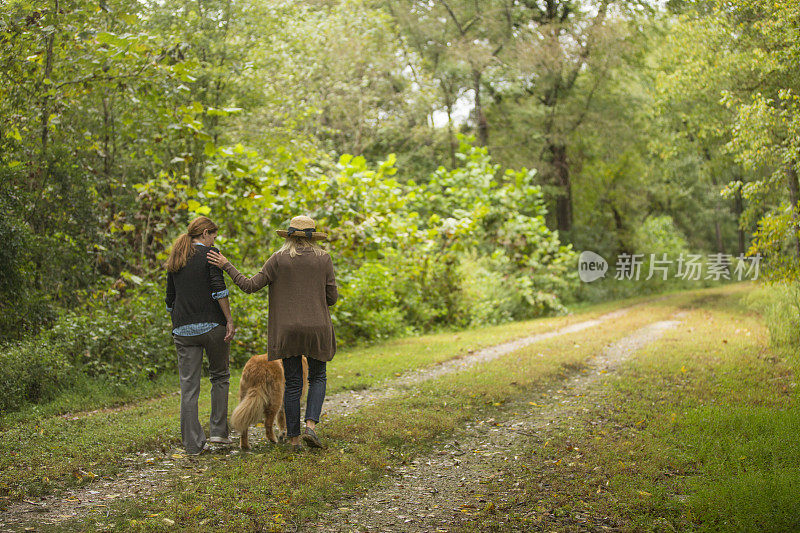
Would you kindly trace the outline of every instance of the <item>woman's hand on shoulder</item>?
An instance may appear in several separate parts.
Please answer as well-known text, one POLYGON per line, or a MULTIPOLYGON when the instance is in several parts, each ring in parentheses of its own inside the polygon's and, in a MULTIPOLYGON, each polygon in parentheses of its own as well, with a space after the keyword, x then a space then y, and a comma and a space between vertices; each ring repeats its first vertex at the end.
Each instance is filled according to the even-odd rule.
POLYGON ((229 262, 226 257, 217 251, 211 250, 207 254, 207 259, 209 263, 222 269, 229 262))

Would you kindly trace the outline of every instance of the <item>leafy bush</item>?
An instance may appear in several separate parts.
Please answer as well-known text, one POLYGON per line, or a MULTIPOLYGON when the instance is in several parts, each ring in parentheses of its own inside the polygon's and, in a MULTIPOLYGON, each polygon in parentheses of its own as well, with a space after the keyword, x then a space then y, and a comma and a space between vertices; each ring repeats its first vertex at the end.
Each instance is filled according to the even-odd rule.
POLYGON ((663 215, 661 216, 648 216, 645 220, 637 229, 634 234, 634 245, 637 252, 646 254, 655 253, 666 253, 671 259, 681 254, 688 253, 688 245, 685 237, 675 225, 671 216, 663 215))
POLYGON ((489 257, 477 257, 473 255, 464 257, 458 268, 462 282, 463 298, 462 305, 468 314, 469 320, 468 325, 490 325, 509 321, 513 319, 518 296, 514 294, 513 287, 507 276, 502 273, 502 268, 498 268, 498 259, 503 258, 507 259, 504 255, 497 258, 489 257))
POLYGON ((19 339, 37 329, 39 325, 53 319, 53 313, 50 307, 50 299, 35 282, 36 271, 31 252, 35 247, 36 239, 31 230, 19 214, 22 209, 23 201, 12 191, 7 189, 8 176, 0 168, 0 211, 3 215, 0 219, 0 233, 3 237, 3 244, 0 248, 0 304, 0 342, 19 339))
POLYGON ((397 296, 398 305, 402 311, 404 322, 416 331, 428 331, 447 326, 458 326, 466 323, 461 302, 461 285, 457 255, 451 251, 442 251, 439 247, 427 242, 415 251, 403 253, 399 251, 390 252, 384 260, 394 278, 393 289, 397 296))
POLYGON ((98 302, 86 309, 62 316, 47 335, 51 339, 66 343, 70 360, 90 377, 109 376, 119 380, 133 380, 152 377, 161 372, 174 368, 175 353, 169 332, 171 327, 168 315, 155 285, 149 285, 121 299, 111 298, 104 302, 98 302))
POLYGON ((0 407, 4 410, 18 407, 26 402, 37 402, 49 399, 59 390, 69 388, 74 381, 84 378, 109 380, 114 382, 133 383, 173 369, 175 365, 175 353, 169 333, 170 325, 162 297, 154 284, 149 284, 120 298, 114 290, 76 310, 63 313, 50 328, 42 331, 35 338, 7 346, 0 353, 0 381, 7 385, 0 392, 0 407))
POLYGON ((338 338, 345 343, 354 343, 386 338, 396 335, 406 329, 398 303, 398 299, 393 289, 393 278, 388 268, 376 263, 365 263, 351 275, 342 277, 338 279, 340 299, 332 314, 338 338))
POLYGON ((6 346, 0 355, 0 382, 3 386, 0 390, 0 412, 7 412, 18 408, 28 402, 36 402, 51 399, 64 388, 68 388, 71 382, 77 377, 79 373, 67 355, 69 348, 66 343, 53 340, 34 339, 6 346))

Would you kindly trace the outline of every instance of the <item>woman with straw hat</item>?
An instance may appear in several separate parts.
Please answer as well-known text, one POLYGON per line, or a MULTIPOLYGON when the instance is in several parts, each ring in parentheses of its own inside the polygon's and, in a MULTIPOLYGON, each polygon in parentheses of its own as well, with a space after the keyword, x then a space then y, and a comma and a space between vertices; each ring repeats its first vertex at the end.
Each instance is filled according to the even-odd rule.
POLYGON ((296 451, 300 450, 300 398, 302 391, 302 355, 307 356, 309 385, 305 418, 306 428, 301 436, 308 446, 324 448, 314 430, 319 421, 326 388, 326 363, 332 359, 336 350, 336 340, 328 308, 338 300, 338 293, 331 256, 316 243, 327 238, 325 233, 317 232, 315 221, 307 216, 297 216, 292 219, 287 230, 277 230, 278 235, 286 238, 284 245, 266 261, 260 271, 251 278, 244 276, 221 253, 209 252, 208 261, 227 272, 235 284, 248 294, 269 285, 268 340, 268 360, 282 360, 285 376, 284 406, 287 423, 287 435, 296 451))

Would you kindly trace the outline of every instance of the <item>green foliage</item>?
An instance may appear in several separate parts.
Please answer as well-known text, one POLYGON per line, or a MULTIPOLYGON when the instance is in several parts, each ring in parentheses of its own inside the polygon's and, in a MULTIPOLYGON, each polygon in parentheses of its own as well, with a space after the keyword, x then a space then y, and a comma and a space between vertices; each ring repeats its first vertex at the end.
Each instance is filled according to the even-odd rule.
POLYGON ((794 348, 800 344, 800 284, 793 282, 784 282, 765 286, 748 295, 748 303, 765 316, 770 335, 770 339, 773 346, 778 347, 794 348))
POLYGON ((514 277, 509 277, 503 273, 507 268, 508 258, 500 253, 497 257, 466 257, 459 266, 459 277, 462 281, 463 303, 465 310, 469 312, 469 325, 477 325, 496 324, 512 320, 516 312, 519 312, 520 299, 524 298, 525 292, 516 290, 518 279, 514 277))
POLYGON ((645 253, 666 253, 668 257, 675 258, 682 254, 688 253, 688 247, 686 239, 682 233, 676 227, 671 217, 662 215, 663 216, 650 216, 635 231, 633 240, 636 252, 645 253))
MULTIPOLYGON (((96 4, 79 0, 36 6, 15 2, 0 8, 0 75, 10 82, 0 89, 0 206, 8 214, 0 224, 8 242, 0 253, 0 343, 22 339, 53 322, 58 335, 78 373, 143 378, 171 367, 166 317, 160 315, 159 285, 170 241, 198 214, 209 214, 221 227, 220 247, 238 265, 252 273, 282 242, 273 231, 301 212, 310 215, 333 237, 328 245, 342 286, 342 299, 333 312, 344 345, 398 334, 493 323, 563 312, 567 301, 673 288, 672 284, 612 287, 604 279, 590 288, 577 284, 574 249, 591 249, 608 256, 621 252, 729 251, 738 228, 739 247, 747 247, 747 233, 757 229, 751 252, 763 254, 775 279, 797 274, 797 196, 787 184, 796 168, 798 100, 791 3, 754 0, 741 6, 688 9, 680 16, 639 10, 626 1, 599 10, 557 1, 546 14, 532 5, 414 6, 405 1, 329 3, 325 8, 302 2, 236 4, 224 1, 96 4), (69 330, 65 316, 75 328, 92 332, 86 340, 69 330), (121 291, 117 305, 110 305, 109 286, 121 291)), ((233 298, 240 330, 232 355, 236 365, 266 348, 266 295, 233 298)))
POLYGON ((99 303, 77 313, 66 314, 51 328, 49 335, 68 344, 73 363, 80 366, 82 371, 92 377, 110 377, 121 380, 151 379, 158 374, 174 369, 174 348, 171 341, 169 319, 163 305, 154 305, 154 298, 150 297, 153 286, 141 291, 135 291, 122 300, 111 297, 108 301, 99 303))
MULTIPOLYGON (((450 170, 439 167, 414 203, 424 218, 427 214, 430 225, 440 225, 444 244, 455 254, 476 254, 492 259, 482 262, 480 268, 489 266, 505 280, 508 292, 515 295, 516 302, 507 312, 508 318, 521 319, 563 310, 561 300, 570 298, 576 284, 575 255, 570 246, 562 245, 556 232, 549 230, 545 222, 546 209, 541 187, 535 184, 536 172, 525 169, 501 171, 499 165, 494 165, 485 148, 472 147, 463 137, 457 156, 463 165, 450 170)), ((464 306, 462 314, 467 323, 476 323, 471 311, 464 306)))
POLYGON ((0 218, 0 232, 4 237, 4 244, 0 249, 0 271, 4 272, 0 279, 0 341, 21 337, 24 333, 34 329, 37 324, 48 319, 50 315, 49 308, 44 303, 44 298, 34 291, 31 273, 29 251, 35 239, 30 230, 16 214, 21 209, 19 199, 4 193, 3 181, 0 180, 0 209, 5 215, 0 218))
POLYGON ((0 395, 0 410, 15 408, 27 402, 39 402, 51 398, 55 392, 70 388, 73 381, 84 379, 99 379, 130 384, 143 380, 149 380, 174 369, 174 348, 171 341, 168 316, 163 306, 163 297, 156 298, 161 305, 154 303, 154 286, 147 286, 122 298, 114 291, 74 311, 64 312, 52 326, 33 338, 6 346, 0 355, 4 383, 9 384, 0 395))
POLYGON ((346 344, 389 338, 405 331, 404 317, 399 306, 398 297, 394 290, 394 277, 392 272, 381 264, 367 262, 349 276, 338 278, 341 303, 334 308, 332 316, 338 339, 346 344))
POLYGON ((688 10, 672 26, 666 49, 671 56, 672 71, 663 76, 661 88, 666 104, 680 102, 680 112, 671 114, 679 120, 691 144, 703 154, 707 175, 729 185, 722 191, 724 197, 734 199, 741 229, 757 230, 749 251, 750 255, 762 254, 765 276, 775 280, 796 280, 799 272, 798 205, 800 198, 798 179, 798 129, 800 125, 800 82, 796 66, 800 53, 796 36, 796 2, 751 0, 732 5, 709 4, 705 10, 688 10), (688 37, 696 44, 689 48, 684 45, 688 37))
POLYGON ((57 393, 69 388, 78 374, 68 355, 71 345, 60 340, 41 339, 37 338, 13 345, 4 346, 2 356, 0 356, 0 380, 3 384, 3 389, 0 395, 0 411, 5 412, 12 411, 29 402, 42 402, 53 398, 57 393))
POLYGON ((298 213, 309 213, 331 236, 330 249, 343 290, 335 315, 341 338, 346 342, 367 341, 411 328, 416 331, 478 323, 464 298, 459 265, 466 253, 505 258, 491 263, 508 283, 508 290, 517 300, 505 319, 527 318, 564 310, 560 300, 570 297, 575 287, 574 254, 545 224, 546 209, 541 188, 535 185, 535 171, 502 170, 493 163, 486 149, 474 147, 463 137, 458 155, 461 165, 452 169, 438 168, 425 184, 401 180, 394 155, 371 167, 364 158, 344 154, 335 164, 323 159, 318 167, 298 160, 278 171, 253 150, 242 147, 224 155, 216 155, 202 188, 180 187, 176 195, 197 199, 185 201, 188 209, 207 206, 223 228, 221 245, 232 260, 258 267, 282 241, 273 231, 298 213), (393 292, 393 296, 373 294, 372 309, 362 302, 370 289, 357 285, 367 282, 393 292), (381 267, 392 275, 391 281, 376 282, 381 267), (235 172, 226 172, 234 161, 235 172))
POLYGON ((29 189, 24 184, 25 173, 18 169, 10 170, 0 166, 0 206, 4 214, 0 227, 7 241, 0 255, 3 273, 0 283, 0 342, 20 338, 53 318, 56 304, 72 304, 79 301, 81 293, 95 277, 93 256, 85 252, 96 233, 92 218, 92 205, 95 197, 91 183, 76 180, 77 168, 68 162, 50 162, 52 180, 46 188, 29 189), (69 202, 69 210, 62 207, 69 202))

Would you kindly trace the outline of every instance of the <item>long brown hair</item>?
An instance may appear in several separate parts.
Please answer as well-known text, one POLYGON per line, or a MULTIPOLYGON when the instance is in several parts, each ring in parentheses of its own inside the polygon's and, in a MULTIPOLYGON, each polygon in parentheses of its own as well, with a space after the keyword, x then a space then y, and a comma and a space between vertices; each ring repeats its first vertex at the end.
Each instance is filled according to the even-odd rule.
POLYGON ((194 246, 192 246, 192 239, 201 236, 206 229, 210 233, 216 233, 218 230, 218 226, 206 216, 199 216, 190 223, 186 232, 181 234, 174 242, 168 259, 166 263, 166 267, 169 272, 175 273, 184 267, 189 259, 195 252, 194 246))

